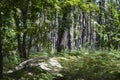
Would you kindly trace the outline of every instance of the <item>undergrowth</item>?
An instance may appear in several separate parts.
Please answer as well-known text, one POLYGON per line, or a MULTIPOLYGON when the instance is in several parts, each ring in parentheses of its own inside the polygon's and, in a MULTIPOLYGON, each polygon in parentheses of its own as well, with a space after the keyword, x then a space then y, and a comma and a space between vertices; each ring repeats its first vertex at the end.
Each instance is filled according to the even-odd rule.
MULTIPOLYGON (((30 56, 30 58, 33 58, 41 56, 47 56, 51 58, 52 57, 56 58, 63 67, 63 69, 58 73, 55 74, 60 76, 51 75, 50 73, 39 73, 34 76, 26 78, 27 79, 31 79, 31 78, 37 80, 39 78, 41 78, 38 80, 120 80, 120 76, 119 78, 120 72, 120 52, 115 50, 105 51, 107 50, 98 50, 100 51, 92 50, 94 51, 90 50, 82 49, 81 50, 77 50, 70 52, 59 53, 55 53, 53 54, 44 52, 32 53, 30 56), (39 77, 36 79, 36 75, 41 77, 39 77)), ((13 59, 14 63, 9 63, 4 61, 4 64, 8 65, 6 66, 8 67, 4 66, 4 67, 7 71, 9 67, 9 65, 17 64, 18 63, 17 58, 15 58, 16 62, 16 64, 14 60, 13 59)), ((6 78, 9 79, 10 79, 10 77, 6 78)), ((14 67, 16 66, 11 66, 14 67)), ((7 77, 6 75, 5 77, 7 77)))

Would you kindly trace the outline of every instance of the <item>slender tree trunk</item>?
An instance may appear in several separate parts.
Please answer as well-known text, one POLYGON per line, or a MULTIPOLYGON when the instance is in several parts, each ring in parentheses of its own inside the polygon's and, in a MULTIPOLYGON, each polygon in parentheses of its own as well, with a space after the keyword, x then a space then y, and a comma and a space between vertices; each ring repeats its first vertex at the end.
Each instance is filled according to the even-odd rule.
POLYGON ((14 14, 16 28, 17 32, 16 36, 17 34, 17 46, 20 58, 21 56, 22 58, 22 51, 21 47, 22 49, 21 41, 20 28, 19 23, 19 19, 16 14, 17 14, 15 10, 15 16, 14 14))
POLYGON ((92 47, 93 41, 93 27, 91 25, 92 14, 91 10, 89 14, 89 20, 90 18, 89 23, 90 31, 88 32, 90 32, 89 36, 90 40, 89 38, 89 43, 90 47, 92 47))
POLYGON ((83 11, 82 15, 83 13, 82 20, 82 29, 81 40, 81 44, 83 48, 84 43, 85 31, 85 13, 83 11))
POLYGON ((18 32, 17 35, 17 39, 18 47, 18 51, 20 55, 20 57, 22 57, 22 53, 21 44, 21 36, 18 32))
POLYGON ((23 35, 23 39, 22 48, 23 58, 27 58, 26 45, 26 33, 25 31, 23 35))
POLYGON ((69 13, 68 14, 69 18, 66 20, 71 22, 65 23, 69 25, 65 27, 68 27, 68 33, 69 31, 68 36, 68 47, 69 51, 73 50, 74 46, 74 16, 73 18, 74 14, 73 15, 74 10, 73 7, 71 7, 69 13))
POLYGON ((78 21, 79 26, 78 30, 79 30, 78 43, 79 48, 78 46, 79 49, 82 45, 82 30, 83 28, 80 26, 84 24, 82 24, 83 20, 82 21, 83 17, 82 19, 83 15, 81 9, 79 7, 78 11, 79 15, 79 19, 78 17, 79 21, 78 19, 79 23, 78 21))
POLYGON ((22 9, 22 14, 23 20, 23 24, 25 32, 23 34, 23 39, 22 48, 23 58, 27 58, 28 57, 27 54, 27 46, 26 41, 27 37, 26 33, 27 35, 26 29, 27 31, 27 16, 29 4, 29 0, 26 0, 25 3, 25 8, 22 9))
MULTIPOLYGON (((61 52, 62 48, 61 44, 62 42, 63 35, 65 31, 65 29, 63 25, 64 24, 60 25, 59 24, 58 30, 58 34, 57 47, 57 52, 61 52)), ((60 19, 59 17, 59 22, 61 22, 61 17, 60 19)), ((63 18, 62 18, 63 21, 65 19, 63 18)), ((63 23, 63 22, 62 21, 62 23, 63 23)))
MULTIPOLYGON (((96 35, 96 48, 99 49, 101 43, 100 42, 100 36, 97 32, 96 35)), ((100 11, 98 23, 101 24, 101 22, 102 18, 101 20, 102 14, 101 5, 101 1, 99 1, 99 7, 100 5, 99 9, 100 7, 100 11)))
MULTIPOLYGON (((63 30, 61 25, 59 25, 58 26, 58 30, 57 35, 58 33, 57 45, 57 52, 61 52, 61 46, 60 46, 62 39, 62 37, 64 30, 63 30), (61 34, 61 32, 62 32, 62 33, 61 34)), ((60 15, 58 18, 58 20, 59 24, 62 24, 62 21, 61 23, 62 19, 60 15)))
MULTIPOLYGON (((0 79, 4 78, 3 77, 3 62, 2 49, 2 31, 0 30, 0 79)), ((0 28, 2 27, 2 23, 0 21, 0 28)), ((1 16, 0 14, 0 18, 1 20, 1 16)))
POLYGON ((29 56, 30 50, 32 46, 32 43, 33 39, 32 35, 30 35, 29 42, 28 51, 27 56, 29 56))
POLYGON ((51 44, 52 50, 52 51, 54 54, 56 47, 57 34, 56 28, 58 28, 58 12, 56 10, 53 15, 51 15, 56 19, 52 21, 53 30, 51 32, 52 46, 51 44), (56 17, 54 17, 54 16, 55 16, 56 17))
MULTIPOLYGON (((120 2, 119 0, 117 1, 118 7, 118 14, 120 14, 120 2)), ((118 48, 120 51, 120 44, 118 44, 118 48)), ((120 15, 118 17, 120 23, 120 15)), ((119 30, 119 32, 120 32, 120 31, 119 30)))
MULTIPOLYGON (((3 73, 2 75, 3 71, 3 64, 2 66, 3 62, 2 64, 3 59, 2 54, 2 42, 1 31, 0 34, 0 79, 4 78, 3 77, 3 73)), ((0 25, 0 27, 1 27, 1 26, 0 25)))
MULTIPOLYGON (((59 16, 57 10, 55 13, 55 20, 56 18, 55 22, 55 26, 58 30, 59 25, 58 16, 59 16)), ((58 37, 57 32, 56 30, 55 37, 55 49, 57 49, 57 43, 58 37)))
POLYGON ((80 29, 79 22, 79 18, 80 14, 78 14, 79 12, 79 8, 77 7, 75 8, 74 19, 74 26, 75 24, 74 33, 74 38, 75 42, 74 46, 77 48, 78 48, 80 44, 79 39, 79 32, 80 34, 79 29, 80 29))
POLYGON ((40 44, 37 44, 36 47, 37 52, 41 51, 40 50, 40 44))
POLYGON ((68 37, 67 39, 68 35, 68 28, 66 27, 67 25, 66 19, 67 21, 66 16, 67 18, 67 12, 65 12, 62 17, 62 18, 63 19, 59 18, 59 22, 62 22, 60 24, 62 25, 59 25, 58 30, 58 42, 57 40, 58 43, 57 48, 57 52, 61 52, 62 50, 66 49, 68 45, 68 40, 67 42, 68 37))
MULTIPOLYGON (((100 11, 98 23, 101 25, 105 22, 104 21, 102 18, 104 11, 103 13, 105 6, 105 0, 101 0, 100 2, 99 0, 99 7, 100 11)), ((102 45, 103 37, 100 37, 100 36, 97 32, 96 37, 96 46, 98 50, 102 45)))
POLYGON ((85 22, 86 32, 85 32, 86 34, 85 38, 86 36, 85 40, 86 42, 85 43, 85 47, 88 48, 89 46, 88 42, 89 44, 89 40, 90 36, 89 38, 90 31, 89 33, 90 29, 89 22, 89 18, 87 14, 85 17, 85 22))

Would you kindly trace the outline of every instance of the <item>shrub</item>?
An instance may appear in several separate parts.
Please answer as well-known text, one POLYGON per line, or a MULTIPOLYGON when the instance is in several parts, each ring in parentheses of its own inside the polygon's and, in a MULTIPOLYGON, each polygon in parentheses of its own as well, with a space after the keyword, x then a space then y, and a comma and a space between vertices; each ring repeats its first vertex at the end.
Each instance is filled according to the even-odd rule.
POLYGON ((64 77, 61 79, 66 80, 119 80, 120 78, 118 75, 120 75, 120 56, 118 56, 119 51, 118 53, 111 53, 107 51, 99 51, 101 52, 89 53, 89 52, 79 55, 76 56, 70 55, 69 56, 62 58, 62 56, 60 61, 64 68, 61 73, 62 73, 64 77))

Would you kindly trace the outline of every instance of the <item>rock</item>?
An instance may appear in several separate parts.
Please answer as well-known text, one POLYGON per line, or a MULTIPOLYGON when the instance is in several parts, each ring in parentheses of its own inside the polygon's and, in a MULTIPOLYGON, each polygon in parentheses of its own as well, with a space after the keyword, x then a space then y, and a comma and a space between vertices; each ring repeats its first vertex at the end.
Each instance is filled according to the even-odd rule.
POLYGON ((41 57, 37 57, 39 58, 30 59, 25 61, 21 63, 16 67, 15 68, 14 70, 11 70, 6 73, 13 75, 17 74, 16 75, 21 73, 19 72, 22 72, 22 76, 18 76, 21 77, 24 75, 26 75, 26 71, 29 76, 31 75, 32 77, 32 75, 41 73, 42 70, 42 73, 46 73, 47 72, 51 74, 54 73, 52 74, 57 73, 60 71, 61 71, 62 67, 60 63, 58 62, 56 58, 41 57))
POLYGON ((39 57, 27 60, 21 63, 16 67, 15 66, 15 70, 18 70, 29 67, 38 66, 38 64, 49 59, 48 57, 44 56, 43 57, 39 57))
POLYGON ((46 62, 39 63, 40 68, 47 71, 52 72, 59 72, 61 70, 62 66, 61 65, 56 59, 52 58, 50 59, 46 62))

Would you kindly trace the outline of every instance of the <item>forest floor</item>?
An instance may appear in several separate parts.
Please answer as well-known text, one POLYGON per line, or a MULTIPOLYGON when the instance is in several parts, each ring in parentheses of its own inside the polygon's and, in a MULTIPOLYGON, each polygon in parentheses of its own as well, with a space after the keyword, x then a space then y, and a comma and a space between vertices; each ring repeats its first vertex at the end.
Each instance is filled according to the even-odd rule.
POLYGON ((26 61, 22 62, 22 64, 24 63, 24 65, 18 64, 22 67, 22 68, 13 72, 14 73, 5 75, 5 79, 10 79, 10 80, 14 79, 21 80, 120 80, 120 52, 118 51, 96 51, 92 52, 88 51, 73 51, 75 52, 70 52, 55 54, 54 55, 49 53, 37 53, 30 55, 30 59, 26 61), (43 62, 41 63, 48 61, 46 62, 50 62, 50 59, 54 59, 51 63, 51 64, 55 65, 59 64, 59 65, 63 68, 55 72, 55 71, 53 70, 58 68, 56 66, 54 67, 47 64, 47 66, 45 63, 44 68, 45 66, 48 70, 50 67, 51 71, 42 69, 41 68, 37 66, 38 67, 33 66, 32 68, 27 66, 29 65, 27 64, 31 64, 35 65, 40 63, 37 61, 43 62), (39 58, 43 56, 44 54, 45 59, 43 58, 44 59, 39 58), (53 61, 55 60, 58 62, 53 61), (30 62, 27 62, 28 61, 30 62))

